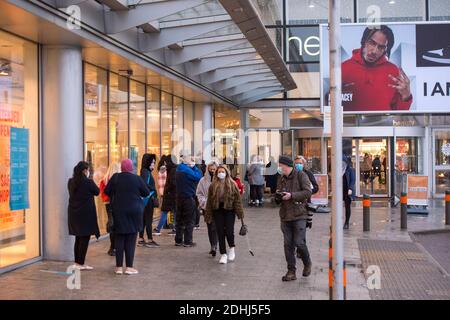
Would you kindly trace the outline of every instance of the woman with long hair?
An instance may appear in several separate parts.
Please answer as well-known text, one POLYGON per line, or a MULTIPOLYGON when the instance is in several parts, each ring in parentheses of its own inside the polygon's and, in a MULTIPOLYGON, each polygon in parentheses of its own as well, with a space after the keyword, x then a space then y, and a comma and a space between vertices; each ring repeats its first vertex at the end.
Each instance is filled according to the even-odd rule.
POLYGON ((107 253, 111 256, 115 256, 115 248, 113 226, 113 222, 111 206, 111 199, 103 192, 110 179, 115 173, 120 173, 120 163, 116 162, 112 162, 109 166, 105 175, 100 182, 100 194, 101 198, 105 205, 106 210, 108 219, 107 222, 106 229, 110 236, 110 248, 107 253))
POLYGON ((94 196, 98 196, 100 191, 94 181, 88 178, 89 174, 89 164, 84 161, 80 161, 74 168, 72 177, 68 182, 69 197, 68 214, 68 220, 69 234, 75 236, 74 254, 75 258, 75 268, 82 270, 92 270, 93 268, 85 264, 85 260, 91 236, 95 235, 98 240, 100 234, 97 219, 97 214, 94 200, 94 196))
POLYGON ((125 254, 126 265, 125 274, 133 275, 139 273, 133 266, 137 235, 143 228, 143 219, 144 203, 142 199, 150 195, 150 192, 142 178, 133 173, 133 164, 130 159, 126 159, 121 162, 121 172, 113 175, 109 181, 105 189, 105 193, 108 197, 113 198, 112 209, 114 224, 115 243, 116 255, 116 265, 115 274, 123 274, 123 259, 125 254))
POLYGON ((140 175, 147 187, 150 191, 150 196, 145 206, 143 219, 143 223, 144 227, 139 234, 139 238, 138 245, 143 246, 150 248, 156 248, 160 246, 153 239, 152 232, 152 228, 154 208, 154 200, 157 196, 157 192, 154 179, 152 173, 154 169, 156 160, 156 155, 147 153, 143 155, 141 168, 140 175), (147 234, 147 242, 144 238, 145 231, 147 234))
MULTIPOLYGON (((164 194, 164 190, 167 179, 167 165, 166 161, 167 157, 166 155, 163 155, 160 160, 157 167, 158 172, 157 181, 157 187, 159 196, 162 203, 162 199, 164 194)), ((159 222, 157 226, 153 231, 153 235, 161 235, 161 230, 164 226, 166 224, 167 218, 167 212, 161 210, 161 214, 159 222)))
POLYGON ((240 193, 238 188, 231 176, 229 169, 224 165, 220 165, 215 172, 211 186, 209 187, 205 213, 205 221, 208 223, 215 222, 218 238, 221 257, 220 256, 219 264, 225 264, 229 261, 235 261, 235 247, 234 234, 235 216, 242 220, 244 213, 240 193), (230 248, 227 256, 225 238, 230 248))

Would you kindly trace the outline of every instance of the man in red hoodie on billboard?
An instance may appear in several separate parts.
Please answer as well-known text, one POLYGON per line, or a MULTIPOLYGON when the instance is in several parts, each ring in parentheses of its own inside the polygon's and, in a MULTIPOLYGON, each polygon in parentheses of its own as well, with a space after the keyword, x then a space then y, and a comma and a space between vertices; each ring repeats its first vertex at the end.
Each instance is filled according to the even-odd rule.
POLYGON ((352 57, 342 63, 342 103, 345 111, 379 111, 402 110, 409 110, 412 103, 412 96, 410 88, 410 81, 407 75, 393 63, 389 62, 389 58, 394 42, 394 35, 391 29, 384 25, 378 27, 366 28, 361 39, 361 48, 353 50, 352 57))

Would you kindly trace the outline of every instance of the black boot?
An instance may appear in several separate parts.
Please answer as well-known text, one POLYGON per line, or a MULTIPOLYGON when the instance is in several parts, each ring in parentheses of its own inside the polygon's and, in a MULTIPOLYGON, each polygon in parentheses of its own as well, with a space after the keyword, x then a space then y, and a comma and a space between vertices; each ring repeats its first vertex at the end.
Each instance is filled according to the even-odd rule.
POLYGON ((296 276, 296 271, 294 270, 288 270, 286 274, 282 277, 282 281, 292 281, 297 279, 296 276))
POLYGON ((345 222, 343 229, 347 230, 348 228, 349 230, 349 222, 345 222))
POLYGON ((303 275, 302 273, 303 277, 307 277, 311 274, 312 268, 312 264, 310 260, 308 263, 304 264, 303 275))

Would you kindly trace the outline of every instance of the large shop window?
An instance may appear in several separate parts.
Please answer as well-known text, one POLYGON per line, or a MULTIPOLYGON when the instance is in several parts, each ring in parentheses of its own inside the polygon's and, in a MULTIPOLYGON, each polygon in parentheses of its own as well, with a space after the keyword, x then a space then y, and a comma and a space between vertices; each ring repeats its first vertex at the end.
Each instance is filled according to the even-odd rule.
MULTIPOLYGON (((301 1, 297 0, 286 0, 287 6, 286 10, 287 16, 288 24, 312 24, 327 23, 328 19, 328 0, 305 0, 301 1)), ((341 22, 346 23, 353 22, 353 0, 341 0, 341 22)))
POLYGON ((401 0, 394 1, 380 0, 358 0, 358 22, 378 21, 374 19, 378 19, 383 22, 404 21, 421 21, 425 20, 425 0, 407 0, 409 1, 401 0))
POLYGON ((36 257, 40 255, 39 200, 39 160, 38 151, 39 147, 38 132, 38 70, 37 45, 0 31, 0 156, 0 269, 36 257))
POLYGON ((172 132, 173 128, 172 115, 172 110, 173 96, 164 92, 161 92, 161 114, 162 148, 162 154, 167 155, 171 154, 172 150, 172 132))
POLYGON ((113 73, 110 73, 110 109, 109 130, 110 142, 110 162, 116 161, 120 161, 128 157, 128 79, 113 73))
POLYGON ((159 90, 152 88, 148 87, 147 90, 147 152, 155 154, 160 156, 160 140, 161 142, 160 133, 160 94, 159 90))
MULTIPOLYGON (((85 158, 91 165, 92 177, 98 186, 108 170, 108 96, 108 92, 107 71, 85 63, 84 72, 85 72, 84 79, 84 123, 85 145, 85 158)), ((107 215, 105 207, 102 202, 100 197, 96 197, 96 204, 100 229, 102 233, 106 232, 106 227, 107 215)))
POLYGON ((130 158, 133 162, 134 167, 139 175, 141 165, 141 160, 142 156, 145 152, 145 85, 141 83, 134 81, 130 81, 130 158))

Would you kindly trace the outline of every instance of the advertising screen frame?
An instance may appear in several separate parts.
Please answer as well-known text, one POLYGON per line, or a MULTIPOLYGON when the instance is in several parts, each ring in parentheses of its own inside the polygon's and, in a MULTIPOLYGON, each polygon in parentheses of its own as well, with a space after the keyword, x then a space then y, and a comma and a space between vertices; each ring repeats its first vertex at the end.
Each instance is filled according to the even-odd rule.
MULTIPOLYGON (((329 66, 329 61, 324 61, 324 48, 328 49, 328 44, 324 47, 323 42, 324 29, 328 28, 328 24, 321 23, 323 24, 319 24, 320 50, 320 66, 319 70, 320 76, 320 111, 323 116, 325 103, 324 98, 324 68, 329 66)), ((449 104, 449 110, 443 110, 439 109, 431 110, 395 110, 373 111, 343 111, 343 114, 349 115, 380 114, 432 114, 440 113, 444 114, 450 112, 450 103, 449 104)), ((446 24, 450 25, 450 21, 418 21, 414 22, 410 21, 400 22, 385 22, 382 21, 374 23, 341 23, 341 27, 351 26, 363 26, 392 25, 409 25, 413 26, 422 25, 433 25, 446 24)), ((450 96, 447 98, 450 100, 450 96)), ((414 97, 412 98, 418 100, 414 97)), ((342 37, 342 30, 341 35, 342 37)))

